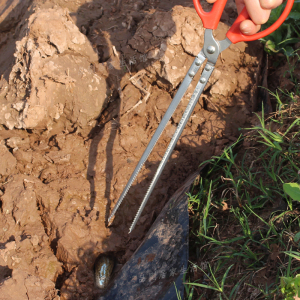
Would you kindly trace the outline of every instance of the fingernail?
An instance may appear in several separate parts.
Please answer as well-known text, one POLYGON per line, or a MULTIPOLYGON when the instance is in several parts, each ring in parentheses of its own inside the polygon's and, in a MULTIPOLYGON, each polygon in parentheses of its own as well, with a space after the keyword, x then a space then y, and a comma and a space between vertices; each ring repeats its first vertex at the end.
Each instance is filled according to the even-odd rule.
POLYGON ((241 23, 240 29, 242 32, 242 33, 246 34, 250 34, 251 32, 249 26, 242 24, 241 23))

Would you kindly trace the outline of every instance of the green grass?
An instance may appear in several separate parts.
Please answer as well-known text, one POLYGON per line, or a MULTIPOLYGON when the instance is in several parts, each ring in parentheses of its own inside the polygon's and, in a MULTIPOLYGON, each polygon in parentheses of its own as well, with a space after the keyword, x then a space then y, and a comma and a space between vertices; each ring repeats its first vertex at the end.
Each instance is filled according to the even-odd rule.
MULTIPOLYGON (((288 17, 285 21, 277 30, 261 40, 265 45, 265 49, 269 54, 273 54, 281 52, 290 57, 294 56, 296 54, 295 49, 295 44, 299 43, 300 35, 300 0, 295 0, 292 10, 288 17)), ((282 5, 277 8, 273 10, 268 22, 263 26, 263 30, 271 26, 281 15, 285 5, 282 5)))
MULTIPOLYGON (((276 113, 266 116, 262 108, 261 114, 256 114, 259 125, 246 129, 236 142, 224 150, 222 155, 214 157, 203 164, 208 164, 202 177, 195 183, 189 194, 190 230, 190 268, 184 279, 185 283, 185 299, 222 299, 231 300, 248 299, 293 300, 297 293, 300 297, 300 239, 300 97, 299 82, 300 52, 299 48, 300 28, 300 0, 296 0, 292 12, 284 24, 274 33, 263 40, 266 51, 273 54, 278 52, 275 62, 279 67, 287 61, 289 68, 283 75, 293 83, 294 89, 289 91, 278 89, 269 92, 272 99, 277 105, 276 113)), ((283 8, 281 7, 272 11, 270 20, 265 27, 276 21, 283 8)))
POLYGON ((188 299, 286 299, 282 291, 283 278, 293 279, 300 270, 300 254, 299 250, 300 230, 300 204, 283 191, 283 183, 300 183, 300 141, 299 137, 300 129, 300 101, 296 102, 291 99, 289 104, 279 103, 280 109, 277 113, 265 118, 264 114, 257 115, 260 125, 252 128, 248 128, 249 132, 245 135, 241 135, 237 142, 224 150, 223 154, 208 161, 209 165, 207 172, 193 188, 189 195, 189 208, 191 216, 191 250, 190 248, 192 264, 198 266, 197 271, 189 272, 190 276, 186 293, 188 299), (209 267, 205 270, 198 265, 205 260, 209 267), (289 106, 293 101, 293 108, 289 106))

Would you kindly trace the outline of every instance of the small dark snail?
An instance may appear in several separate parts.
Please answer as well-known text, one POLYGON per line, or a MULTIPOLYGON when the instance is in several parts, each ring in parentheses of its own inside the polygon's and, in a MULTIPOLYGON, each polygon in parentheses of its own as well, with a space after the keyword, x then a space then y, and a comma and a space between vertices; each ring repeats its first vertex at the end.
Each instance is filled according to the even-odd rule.
POLYGON ((114 259, 110 256, 108 255, 102 254, 97 257, 97 258, 94 265, 94 278, 95 284, 98 288, 103 289, 107 287, 109 282, 111 278, 115 263, 114 259))

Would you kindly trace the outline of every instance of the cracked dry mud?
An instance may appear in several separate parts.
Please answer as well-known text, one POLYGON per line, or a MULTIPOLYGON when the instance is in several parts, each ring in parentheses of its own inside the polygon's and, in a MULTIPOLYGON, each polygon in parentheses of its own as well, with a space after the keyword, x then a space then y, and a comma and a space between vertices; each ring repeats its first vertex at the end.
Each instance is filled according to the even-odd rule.
MULTIPOLYGON (((111 253, 117 258, 117 272, 134 252, 168 199, 181 185, 191 172, 196 171, 200 163, 215 154, 238 136, 238 128, 244 126, 253 109, 257 87, 256 76, 260 69, 261 49, 257 43, 233 45, 222 54, 210 81, 179 141, 133 233, 128 236, 128 230, 144 194, 173 134, 195 86, 190 87, 116 215, 112 225, 107 228, 107 219, 110 213, 194 58, 202 47, 204 29, 190 1, 110 1, 26 0, 1 0, 0 5, 0 51, 0 155, 0 299, 95 299, 102 293, 93 285, 93 265, 99 253, 111 253)), ((236 16, 233 1, 229 1, 216 35, 221 40, 236 16)))

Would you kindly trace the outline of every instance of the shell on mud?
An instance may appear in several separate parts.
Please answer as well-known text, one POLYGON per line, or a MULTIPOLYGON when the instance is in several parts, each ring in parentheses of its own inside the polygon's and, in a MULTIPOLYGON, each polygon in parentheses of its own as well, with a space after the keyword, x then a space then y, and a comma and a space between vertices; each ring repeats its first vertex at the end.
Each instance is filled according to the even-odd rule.
POLYGON ((103 289, 107 288, 108 285, 111 278, 115 263, 114 259, 110 256, 108 255, 102 254, 97 257, 97 258, 94 265, 94 280, 95 284, 98 288, 103 289))

